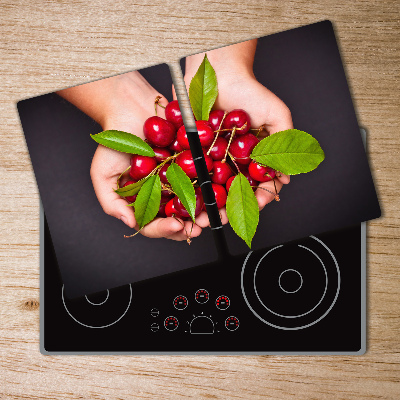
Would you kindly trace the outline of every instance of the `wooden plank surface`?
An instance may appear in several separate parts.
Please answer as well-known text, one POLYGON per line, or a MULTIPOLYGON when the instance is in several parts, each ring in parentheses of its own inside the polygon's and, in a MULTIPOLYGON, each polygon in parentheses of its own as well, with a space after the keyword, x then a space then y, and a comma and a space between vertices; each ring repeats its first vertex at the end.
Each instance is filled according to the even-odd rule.
POLYGON ((400 6, 397 0, 350 1, 337 0, 270 2, 250 0, 215 1, 87 1, 71 0, 45 1, 0 0, 0 257, 0 399, 126 399, 156 398, 169 399, 188 398, 205 399, 396 399, 400 398, 400 271, 399 228, 400 82, 400 6), (368 350, 366 355, 354 357, 200 356, 42 356, 39 351, 39 201, 37 188, 15 105, 18 100, 122 72, 161 62, 176 63, 179 58, 187 54, 272 33, 326 19, 334 22, 360 124, 369 130, 369 157, 384 216, 370 223, 368 233, 368 350))

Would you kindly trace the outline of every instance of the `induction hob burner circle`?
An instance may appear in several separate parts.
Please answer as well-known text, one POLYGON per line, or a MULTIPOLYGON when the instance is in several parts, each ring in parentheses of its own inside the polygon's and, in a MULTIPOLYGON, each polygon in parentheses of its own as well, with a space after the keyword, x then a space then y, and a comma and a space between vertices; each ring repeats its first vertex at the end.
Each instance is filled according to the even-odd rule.
POLYGON ((108 300, 109 296, 109 291, 108 289, 106 290, 107 294, 104 300, 103 300, 99 302, 94 301, 89 299, 87 295, 85 295, 86 301, 92 305, 98 306, 102 305, 108 300))
POLYGON ((301 273, 294 269, 287 269, 280 274, 278 282, 280 287, 284 292, 289 293, 296 293, 301 287, 303 283, 303 279, 301 273), (295 280, 299 280, 299 284, 296 284, 295 280), (287 277, 289 274, 289 283, 287 277))
POLYGON ((261 253, 250 252, 247 256, 242 268, 241 277, 241 287, 244 300, 254 315, 263 322, 278 329, 289 330, 303 329, 312 326, 324 318, 331 310, 336 302, 340 289, 340 272, 338 263, 331 250, 318 238, 311 236, 299 244, 295 243, 277 246, 269 250, 260 257, 261 253))
POLYGON ((83 298, 72 300, 66 299, 64 295, 64 285, 62 288, 62 300, 64 307, 68 314, 75 322, 87 328, 93 328, 97 329, 110 327, 120 321, 125 316, 128 311, 132 301, 132 287, 130 284, 125 286, 114 289, 108 290, 104 300, 97 302, 89 300, 87 296, 83 298))

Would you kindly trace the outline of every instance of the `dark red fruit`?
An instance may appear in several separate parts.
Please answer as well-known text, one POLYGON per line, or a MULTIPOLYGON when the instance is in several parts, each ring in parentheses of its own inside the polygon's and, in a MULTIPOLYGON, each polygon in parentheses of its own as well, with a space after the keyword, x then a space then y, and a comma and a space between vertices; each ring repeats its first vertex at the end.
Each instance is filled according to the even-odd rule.
POLYGON ((273 179, 274 178, 276 173, 275 170, 269 167, 266 167, 259 164, 254 161, 252 161, 249 165, 248 171, 251 177, 256 180, 260 182, 267 182, 273 179))
POLYGON ((186 150, 181 153, 178 156, 175 160, 177 165, 181 167, 188 177, 192 179, 196 177, 197 175, 192 155, 190 150, 186 150))
POLYGON ((231 129, 231 131, 234 127, 238 128, 242 128, 247 122, 247 125, 242 129, 237 129, 235 135, 242 135, 248 132, 251 128, 250 123, 250 118, 248 114, 244 110, 240 109, 235 109, 228 113, 224 120, 223 125, 223 129, 231 129))
MULTIPOLYGON (((214 137, 214 133, 210 125, 207 121, 196 121, 196 128, 197 128, 200 141, 202 147, 206 147, 210 146, 213 141, 214 137)), ((177 138, 178 142, 183 149, 190 149, 189 141, 188 140, 186 131, 184 126, 181 126, 177 133, 177 138)))
POLYGON ((215 110, 210 112, 208 121, 210 124, 213 130, 215 131, 219 129, 221 122, 225 113, 223 110, 215 110))
POLYGON ((153 147, 153 149, 155 153, 155 158, 158 164, 159 163, 160 163, 169 157, 173 155, 172 154, 170 150, 166 148, 157 147, 153 147))
POLYGON ((158 210, 157 216, 162 217, 166 217, 165 209, 166 207, 166 203, 162 203, 161 201, 159 208, 159 212, 158 210))
POLYGON ((214 161, 213 166, 213 172, 212 179, 211 177, 212 182, 219 184, 225 184, 229 178, 233 175, 233 172, 229 165, 220 161, 214 161))
POLYGON ((225 206, 227 199, 227 193, 225 189, 222 185, 214 183, 212 183, 212 186, 217 204, 218 209, 219 209, 225 206))
POLYGON ((176 133, 176 129, 174 125, 168 121, 160 117, 156 116, 152 116, 146 120, 143 127, 143 131, 146 138, 149 143, 154 146, 162 147, 166 147, 170 145, 173 141, 176 133))
MULTIPOLYGON (((192 155, 190 150, 186 150, 180 154, 179 155, 176 159, 176 164, 181 167, 188 177, 191 179, 195 178, 197 175, 192 155)), ((213 162, 210 156, 207 155, 203 149, 203 152, 207 167, 207 170, 210 172, 213 166, 213 162)))
MULTIPOLYGON (((178 196, 175 196, 173 200, 174 202, 174 207, 177 212, 179 217, 186 218, 190 217, 190 215, 185 208, 181 202, 181 201, 178 196)), ((199 215, 202 210, 204 204, 200 188, 196 188, 195 191, 196 201, 195 216, 199 215)))
POLYGON ((249 133, 247 134, 238 136, 233 139, 229 150, 232 155, 237 163, 242 164, 249 164, 251 160, 249 157, 252 151, 259 141, 255 135, 249 133))
POLYGON ((230 187, 232 183, 236 176, 233 176, 229 178, 226 183, 226 190, 229 192, 230 187))
POLYGON ((165 109, 165 113, 166 119, 170 122, 178 129, 183 125, 183 121, 178 101, 174 99, 174 101, 169 102, 165 109))
POLYGON ((160 177, 161 182, 165 184, 167 184, 169 183, 167 178, 166 175, 167 170, 170 165, 171 164, 166 164, 161 167, 158 173, 160 177))
POLYGON ((219 161, 223 159, 228 145, 228 141, 224 138, 222 137, 218 137, 215 142, 209 153, 213 160, 219 161))
POLYGON ((167 204, 166 203, 173 197, 173 193, 168 190, 162 190, 161 193, 161 203, 167 204))
POLYGON ((243 172, 243 175, 246 177, 253 189, 254 190, 256 190, 259 183, 258 181, 257 181, 253 178, 252 178, 248 172, 243 172))
POLYGON ((174 153, 178 153, 184 150, 179 143, 177 139, 176 137, 169 147, 169 149, 173 151, 174 153))
MULTIPOLYGON (((136 195, 130 196, 125 197, 125 198, 128 202, 132 203, 136 200, 137 194, 136 195)), ((129 181, 127 182, 122 186, 125 187, 131 184, 136 183, 135 181, 129 181)))
POLYGON ((138 181, 146 176, 150 174, 157 165, 156 159, 152 157, 143 156, 137 155, 133 155, 131 159, 131 168, 129 173, 133 180, 138 181))
POLYGON ((177 216, 178 214, 174 206, 174 199, 170 199, 172 200, 169 200, 165 206, 165 207, 164 211, 167 217, 177 216))

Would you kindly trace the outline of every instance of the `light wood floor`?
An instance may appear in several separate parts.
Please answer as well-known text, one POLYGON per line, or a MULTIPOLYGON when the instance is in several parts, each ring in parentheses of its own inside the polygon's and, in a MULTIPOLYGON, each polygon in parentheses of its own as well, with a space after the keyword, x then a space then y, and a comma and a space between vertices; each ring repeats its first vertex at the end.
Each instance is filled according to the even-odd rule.
POLYGON ((181 398, 212 399, 400 399, 400 359, 400 241, 399 195, 400 129, 399 123, 400 4, 397 0, 349 1, 297 1, 275 2, 249 0, 245 1, 141 1, 17 0, 0 0, 0 268, 0 399, 176 399, 181 398), (172 63, 187 54, 272 33, 325 19, 334 21, 360 124, 368 128, 369 157, 384 216, 370 223, 368 231, 368 353, 359 357, 193 356, 165 357, 91 356, 42 356, 39 352, 39 207, 38 192, 15 105, 18 100, 103 77, 166 61, 172 63))

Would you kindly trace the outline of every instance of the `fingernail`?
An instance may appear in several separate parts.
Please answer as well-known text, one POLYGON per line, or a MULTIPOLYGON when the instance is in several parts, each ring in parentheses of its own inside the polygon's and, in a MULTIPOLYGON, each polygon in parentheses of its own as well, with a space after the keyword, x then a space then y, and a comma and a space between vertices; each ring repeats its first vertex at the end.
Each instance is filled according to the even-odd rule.
POLYGON ((121 221, 125 223, 125 224, 129 226, 128 223, 128 221, 126 217, 125 216, 121 216, 120 219, 121 221))

